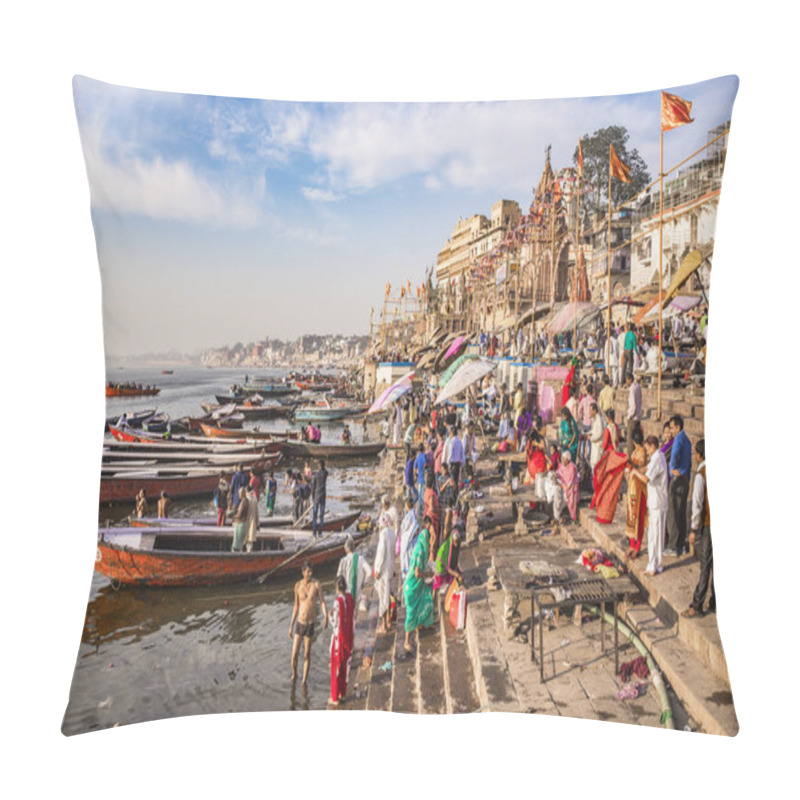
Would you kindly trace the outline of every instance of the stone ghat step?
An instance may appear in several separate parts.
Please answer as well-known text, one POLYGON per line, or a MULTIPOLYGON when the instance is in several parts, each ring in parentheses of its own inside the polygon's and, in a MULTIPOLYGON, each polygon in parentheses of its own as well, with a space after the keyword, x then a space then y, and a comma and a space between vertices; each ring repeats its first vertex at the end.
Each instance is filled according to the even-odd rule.
POLYGON ((466 619, 467 641, 475 679, 478 700, 482 710, 508 712, 521 712, 522 710, 507 663, 502 654, 502 646, 484 586, 471 589, 466 619))
MULTIPOLYGON (((685 410, 678 410, 668 405, 662 403, 662 411, 661 424, 667 422, 673 414, 678 413, 683 417, 685 427, 696 426, 702 426, 704 421, 704 410, 696 415, 693 410, 690 414, 685 410)), ((619 425, 624 425, 627 414, 627 400, 621 401, 617 400, 614 405, 616 419, 619 425)), ((643 403, 643 417, 646 419, 657 421, 657 408, 655 404, 643 403)))
MULTIPOLYGON (((373 659, 366 681, 367 688, 366 699, 349 701, 346 707, 420 714, 470 713, 480 709, 473 671, 468 651, 466 632, 454 630, 450 624, 437 610, 435 626, 423 630, 420 637, 412 633, 411 642, 413 651, 410 655, 404 650, 405 628, 405 608, 400 604, 396 621, 389 633, 382 633, 373 628, 374 643, 371 647, 373 659), (389 661, 391 668, 381 669, 389 661)), ((370 613, 377 616, 377 603, 372 603, 370 613)))

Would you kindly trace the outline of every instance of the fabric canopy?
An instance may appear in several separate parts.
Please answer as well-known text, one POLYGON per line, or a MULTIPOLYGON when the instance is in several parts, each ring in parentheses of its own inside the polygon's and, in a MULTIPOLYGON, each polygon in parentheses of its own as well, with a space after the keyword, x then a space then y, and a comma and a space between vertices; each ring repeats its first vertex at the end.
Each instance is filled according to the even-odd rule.
POLYGON ((446 351, 443 359, 446 360, 450 358, 459 352, 461 347, 465 340, 465 336, 458 336, 450 345, 446 351))
POLYGON ((709 257, 713 251, 713 244, 708 244, 700 246, 693 250, 684 258, 675 274, 669 287, 664 295, 664 302, 665 304, 675 296, 678 291, 709 257))
MULTIPOLYGON (((678 295, 672 301, 667 308, 666 307, 661 315, 665 318, 672 317, 685 312, 697 306, 701 300, 700 296, 678 295)), ((655 306, 650 309, 643 317, 643 321, 651 321, 658 318, 658 305, 656 301, 655 306)))
POLYGON ((574 322, 577 309, 577 320, 583 324, 592 317, 592 312, 597 312, 598 310, 592 303, 582 302, 568 302, 553 318, 547 325, 547 330, 552 333, 560 333, 573 329, 574 322))
POLYGON ((383 410, 390 404, 394 402, 411 390, 412 386, 412 381, 415 373, 413 371, 408 373, 385 390, 369 409, 367 413, 370 414, 379 412, 383 410))
POLYGON ((440 392, 436 400, 437 405, 441 404, 451 398, 460 394, 473 384, 479 381, 497 367, 497 363, 483 358, 467 361, 460 366, 440 392))

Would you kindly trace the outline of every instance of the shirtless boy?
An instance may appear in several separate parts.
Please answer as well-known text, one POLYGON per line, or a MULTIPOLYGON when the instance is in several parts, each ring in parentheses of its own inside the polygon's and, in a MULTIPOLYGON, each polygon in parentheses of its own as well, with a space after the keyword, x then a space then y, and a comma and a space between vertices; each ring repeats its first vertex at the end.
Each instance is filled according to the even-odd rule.
POLYGON ((302 684, 306 686, 310 662, 310 652, 317 609, 317 599, 320 602, 323 616, 323 627, 327 628, 328 620, 327 610, 320 586, 316 580, 312 580, 312 568, 310 562, 304 561, 302 568, 302 579, 295 584, 294 593, 294 607, 289 632, 289 638, 293 640, 291 663, 292 667, 291 680, 295 682, 297 675, 296 667, 300 644, 302 638, 305 646, 302 684))

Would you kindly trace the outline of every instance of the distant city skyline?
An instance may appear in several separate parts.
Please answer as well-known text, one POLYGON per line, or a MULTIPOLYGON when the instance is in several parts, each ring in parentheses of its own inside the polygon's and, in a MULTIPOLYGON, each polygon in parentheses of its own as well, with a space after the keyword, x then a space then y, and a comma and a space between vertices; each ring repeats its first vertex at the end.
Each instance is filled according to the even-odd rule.
MULTIPOLYGON (((188 355, 209 348, 268 339, 292 340, 303 334, 365 334, 372 306, 378 314, 385 284, 420 283, 460 217, 489 213, 496 199, 516 200, 525 213, 551 144, 553 169, 569 166, 579 138, 611 125, 624 125, 654 179, 658 173, 660 92, 580 99, 475 103, 297 103, 188 95, 123 88, 76 76, 73 89, 92 198, 92 213, 102 271, 105 348, 114 357, 175 350, 188 355)), ((709 130, 725 121, 738 81, 730 76, 684 87, 662 87, 692 101, 694 122, 665 135, 665 165, 669 167, 706 143, 709 130)))

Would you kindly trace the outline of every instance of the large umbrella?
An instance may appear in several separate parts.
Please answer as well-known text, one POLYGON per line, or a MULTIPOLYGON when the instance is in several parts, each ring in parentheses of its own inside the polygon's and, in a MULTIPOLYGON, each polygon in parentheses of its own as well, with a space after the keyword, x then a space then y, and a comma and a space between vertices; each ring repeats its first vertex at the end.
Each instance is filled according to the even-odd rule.
POLYGON ((439 405, 451 398, 460 394, 467 388, 480 380, 497 367, 497 363, 483 358, 464 362, 441 390, 436 400, 436 404, 439 405))
POLYGON ((593 304, 584 302, 568 302, 553 318, 546 327, 552 333, 561 333, 568 330, 572 330, 576 312, 578 319, 585 323, 585 318, 592 312, 596 312, 599 310, 593 304))
POLYGON ((415 372, 412 371, 405 375, 385 390, 369 409, 368 414, 376 413, 384 410, 387 406, 396 401, 412 389, 412 383, 415 372))
POLYGON ((478 354, 469 354, 465 353, 454 360, 440 375, 438 381, 438 386, 443 387, 463 364, 470 360, 478 359, 478 354))

